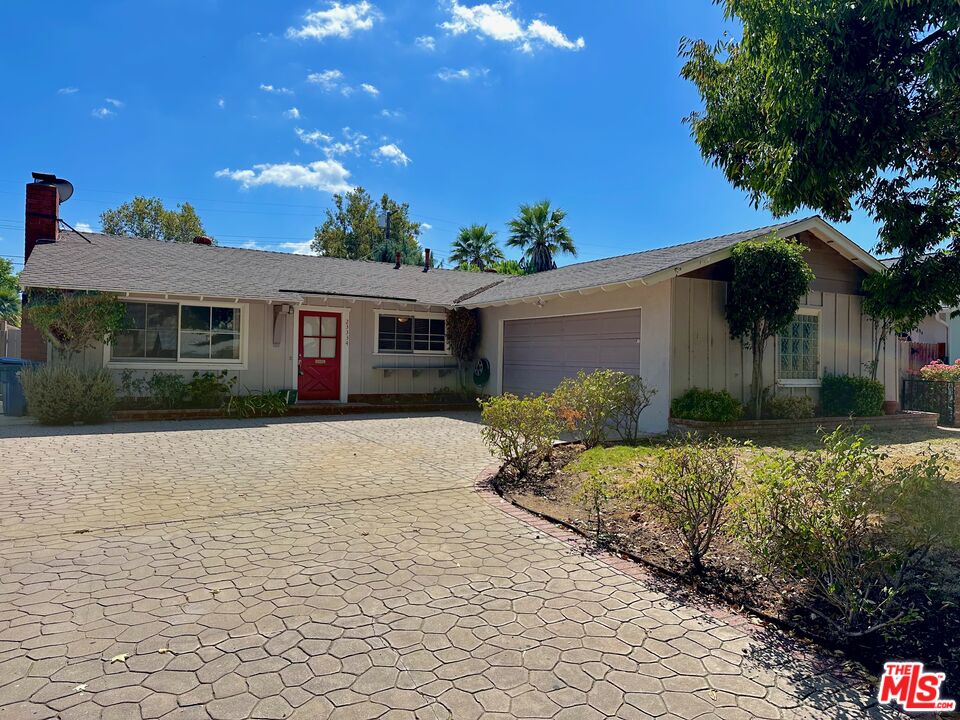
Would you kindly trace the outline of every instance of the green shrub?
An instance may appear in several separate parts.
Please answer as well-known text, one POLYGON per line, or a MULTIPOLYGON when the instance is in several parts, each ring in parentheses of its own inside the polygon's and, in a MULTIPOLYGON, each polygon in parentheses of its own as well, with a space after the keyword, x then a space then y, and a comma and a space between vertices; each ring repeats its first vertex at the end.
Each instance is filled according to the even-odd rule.
POLYGON ((779 394, 769 399, 766 404, 765 415, 770 418, 795 420, 811 418, 815 416, 815 403, 811 397, 804 395, 791 395, 779 394))
POLYGON ((589 448, 598 445, 604 441, 609 424, 613 419, 615 404, 615 396, 620 373, 608 370, 599 370, 588 374, 581 370, 575 378, 565 378, 558 386, 552 396, 552 402, 555 410, 566 430, 589 448))
POLYGON ((276 391, 271 393, 239 395, 231 396, 226 404, 228 414, 242 417, 273 416, 281 416, 286 414, 289 408, 286 391, 276 391))
POLYGON ((709 552, 714 540, 727 522, 731 497, 738 480, 739 465, 735 445, 719 438, 702 439, 689 434, 685 438, 672 440, 670 445, 658 451, 651 472, 639 475, 630 487, 649 507, 657 518, 675 534, 695 573, 702 571, 704 559, 709 552))
POLYGON ((560 428, 550 399, 544 395, 521 398, 509 393, 481 401, 482 437, 489 447, 522 477, 549 455, 553 442, 559 434, 560 428))
POLYGON ((224 370, 217 373, 208 371, 201 373, 195 370, 191 380, 187 384, 190 406, 202 408, 218 408, 224 406, 229 398, 233 387, 236 382, 236 377, 228 378, 228 371, 224 370))
POLYGON ((830 631, 848 640, 917 618, 917 610, 910 601, 910 590, 919 588, 924 570, 924 560, 934 547, 957 547, 959 530, 956 519, 960 504, 944 476, 940 458, 932 454, 919 464, 897 467, 885 474, 880 463, 885 457, 861 438, 840 428, 822 438, 822 447, 818 451, 762 456, 755 461, 753 484, 740 498, 738 512, 741 541, 751 550, 762 569, 772 578, 785 577, 788 587, 779 589, 808 613, 822 620, 830 631), (806 590, 796 594, 796 586, 806 590))
POLYGON ((738 420, 743 414, 744 406, 727 391, 714 391, 695 387, 688 390, 671 402, 671 414, 674 418, 715 422, 726 422, 738 420))
POLYGON ((71 424, 76 422, 89 423, 102 422, 110 417, 116 398, 116 391, 113 379, 107 369, 85 370, 63 366, 47 365, 33 368, 24 368, 19 374, 26 398, 28 413, 44 424, 53 425, 71 424))
POLYGON ((588 448, 601 444, 606 438, 609 431, 616 430, 622 439, 633 442, 638 436, 638 420, 641 413, 649 406, 656 391, 646 386, 642 378, 617 371, 601 369, 588 374, 581 370, 575 378, 565 378, 552 395, 552 402, 561 424, 579 441, 584 443, 588 448))
POLYGON ((822 378, 820 393, 820 400, 823 416, 852 416, 857 417, 882 415, 885 390, 882 382, 866 377, 828 374, 822 378))
POLYGON ((157 407, 167 409, 177 409, 186 407, 190 393, 184 378, 178 373, 155 372, 147 381, 147 388, 151 403, 157 407))

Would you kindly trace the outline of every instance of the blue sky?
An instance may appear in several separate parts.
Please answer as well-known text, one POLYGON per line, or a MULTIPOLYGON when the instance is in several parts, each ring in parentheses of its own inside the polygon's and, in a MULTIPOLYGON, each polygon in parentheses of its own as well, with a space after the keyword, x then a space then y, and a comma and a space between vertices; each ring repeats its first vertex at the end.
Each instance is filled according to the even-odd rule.
MULTIPOLYGON (((0 179, 0 254, 22 259, 23 187, 33 170, 53 172, 74 182, 76 194, 61 210, 68 223, 97 229, 100 212, 138 194, 161 197, 168 205, 190 200, 220 244, 295 251, 309 241, 334 191, 356 184, 410 203, 412 218, 428 224, 421 242, 443 258, 460 225, 486 222, 505 240, 505 224, 520 203, 547 198, 565 209, 580 260, 619 254, 760 226, 770 219, 703 162, 681 118, 699 105, 695 89, 679 77, 678 42, 684 36, 718 39, 726 27, 720 9, 707 0, 677 0, 667 3, 534 0, 478 5, 470 0, 405 0, 349 3, 186 0, 82 3, 55 0, 45 3, 4 3, 0 13, 0 67, 6 82, 7 111, 0 115, 0 135, 4 138, 0 179)), ((868 249, 876 241, 875 227, 860 216, 843 230, 868 249)))

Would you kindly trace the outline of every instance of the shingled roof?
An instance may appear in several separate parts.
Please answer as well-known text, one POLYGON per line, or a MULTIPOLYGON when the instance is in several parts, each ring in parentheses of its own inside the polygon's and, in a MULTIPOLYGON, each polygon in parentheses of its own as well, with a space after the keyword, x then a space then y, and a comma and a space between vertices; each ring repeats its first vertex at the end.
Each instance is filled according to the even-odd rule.
POLYGON ((650 279, 697 259, 705 258, 745 240, 810 224, 812 217, 672 246, 564 266, 551 271, 519 277, 434 269, 424 274, 421 267, 405 266, 395 270, 392 264, 202 245, 160 242, 155 240, 90 233, 63 232, 56 243, 37 245, 19 278, 23 287, 39 287, 298 302, 311 295, 343 296, 445 306, 483 306, 650 279))
POLYGON ((184 243, 168 243, 148 239, 90 233, 63 232, 56 243, 37 245, 19 278, 22 286, 121 292, 153 293, 293 302, 301 302, 304 296, 318 294, 376 298, 435 305, 452 305, 457 298, 490 285, 496 275, 433 269, 424 274, 421 267, 405 265, 396 270, 391 263, 370 262, 184 243))
POLYGON ((469 298, 461 298, 462 303, 472 306, 478 306, 598 287, 638 281, 687 262, 727 249, 739 242, 764 236, 774 231, 782 231, 810 220, 811 217, 710 238, 646 251, 563 266, 551 271, 510 278, 469 298))

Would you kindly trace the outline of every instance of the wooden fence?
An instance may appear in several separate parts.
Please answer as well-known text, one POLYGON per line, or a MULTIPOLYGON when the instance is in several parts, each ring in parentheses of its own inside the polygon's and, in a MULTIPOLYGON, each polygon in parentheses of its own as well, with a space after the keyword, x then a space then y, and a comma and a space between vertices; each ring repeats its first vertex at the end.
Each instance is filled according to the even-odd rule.
POLYGON ((10 324, 5 321, 0 321, 0 357, 20 357, 21 346, 20 341, 21 337, 19 328, 10 324))

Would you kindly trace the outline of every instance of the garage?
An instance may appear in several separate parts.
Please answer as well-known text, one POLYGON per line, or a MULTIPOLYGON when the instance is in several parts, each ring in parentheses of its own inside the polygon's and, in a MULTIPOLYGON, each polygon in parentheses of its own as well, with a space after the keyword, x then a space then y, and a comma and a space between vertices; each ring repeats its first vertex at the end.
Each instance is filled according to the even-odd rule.
POLYGON ((611 369, 639 375, 641 371, 641 310, 636 309, 622 311, 512 320, 503 321, 503 391, 520 395, 552 391, 562 379, 574 376, 580 370, 611 369))

